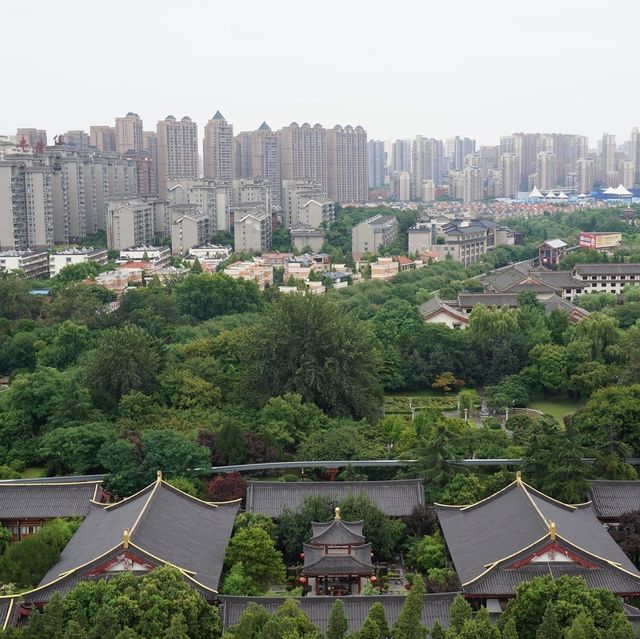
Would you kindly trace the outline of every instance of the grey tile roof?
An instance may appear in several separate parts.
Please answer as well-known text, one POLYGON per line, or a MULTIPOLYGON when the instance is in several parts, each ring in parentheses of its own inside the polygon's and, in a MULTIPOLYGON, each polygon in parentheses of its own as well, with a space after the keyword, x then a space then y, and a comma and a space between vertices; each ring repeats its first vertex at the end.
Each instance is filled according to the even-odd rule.
MULTIPOLYGON (((389 626, 393 627, 406 600, 404 595, 384 595, 382 596, 354 596, 342 598, 349 632, 359 631, 373 603, 379 602, 383 604, 389 626)), ((236 625, 242 613, 250 603, 261 605, 269 612, 273 612, 288 599, 281 597, 241 597, 221 596, 220 612, 224 630, 236 625)), ((422 624, 430 629, 437 619, 445 629, 449 626, 450 607, 456 593, 425 594, 422 615, 422 624)), ((330 611, 337 598, 328 596, 311 596, 298 598, 301 608, 309 617, 312 622, 320 627, 322 633, 326 632, 330 611)))
POLYGON ((579 264, 574 267, 574 272, 579 275, 617 275, 640 274, 640 263, 626 264, 612 263, 614 264, 579 264))
POLYGON ((14 483, 0 484, 0 520, 21 519, 46 519, 59 517, 70 518, 87 516, 91 506, 90 500, 94 497, 97 485, 99 493, 101 481, 82 482, 61 484, 53 483, 28 483, 22 484, 14 483))
POLYGON ((130 530, 130 545, 164 563, 170 563, 192 573, 195 580, 212 590, 217 589, 223 565, 224 556, 240 503, 216 506, 190 497, 163 482, 157 482, 129 499, 107 507, 93 505, 89 514, 62 553, 60 561, 50 569, 41 582, 41 586, 51 583, 61 575, 93 561, 122 546, 124 530, 130 530))
POLYGON ((316 561, 307 565, 306 560, 302 572, 306 575, 371 575, 376 571, 370 562, 366 563, 361 562, 352 555, 324 555, 316 561))
MULTIPOLYGON (((490 589, 498 586, 490 579, 507 579, 507 577, 491 576, 493 572, 509 573, 510 584, 523 579, 515 573, 526 575, 526 570, 532 570, 531 564, 521 569, 507 570, 505 566, 510 565, 520 552, 528 555, 551 540, 550 522, 555 523, 557 544, 569 545, 590 562, 599 562, 601 571, 612 570, 628 587, 630 578, 640 592, 640 573, 626 556, 597 519, 591 505, 568 506, 545 496, 522 482, 517 481, 487 499, 469 507, 450 507, 438 505, 436 509, 449 551, 465 591, 473 586, 475 595, 479 593, 479 576, 484 575, 481 582, 487 584, 485 594, 498 594, 490 589)), ((611 587, 625 584, 616 584, 608 577, 611 587)), ((558 562, 555 566, 563 567, 563 563, 558 562)))
POLYGON ((424 503, 424 491, 420 480, 397 480, 393 481, 311 482, 249 482, 246 501, 246 510, 259 513, 274 518, 280 517, 284 509, 297 509, 305 498, 311 495, 325 495, 338 501, 350 494, 364 493, 382 510, 389 516, 398 517, 410 514, 414 507, 424 503))
POLYGON ((558 288, 579 288, 581 289, 585 287, 585 283, 583 281, 576 278, 568 271, 542 271, 535 273, 535 277, 542 282, 558 288))
POLYGON ((624 513, 640 510, 640 481, 615 481, 599 480, 590 482, 589 492, 597 516, 602 519, 617 520, 624 513))
POLYGON ((312 536, 310 544, 323 545, 362 544, 366 541, 363 535, 363 521, 347 522, 341 519, 336 519, 325 523, 312 522, 312 536))
POLYGON ((502 306, 517 307, 518 303, 518 294, 512 293, 507 294, 503 293, 471 293, 469 294, 459 294, 458 299, 460 307, 465 308, 470 308, 478 304, 501 307, 502 306))

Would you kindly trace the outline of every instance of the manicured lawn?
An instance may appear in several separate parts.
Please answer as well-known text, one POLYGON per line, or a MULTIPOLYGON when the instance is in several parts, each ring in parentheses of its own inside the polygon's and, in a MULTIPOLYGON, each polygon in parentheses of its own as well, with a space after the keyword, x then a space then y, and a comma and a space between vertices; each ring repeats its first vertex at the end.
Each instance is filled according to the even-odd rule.
POLYGON ((527 407, 552 415, 562 424, 563 418, 575 412, 581 405, 581 403, 577 401, 568 399, 559 399, 555 400, 533 400, 527 407))
POLYGON ((26 479, 29 478, 38 478, 46 476, 46 469, 41 467, 27 467, 21 472, 21 477, 26 479))

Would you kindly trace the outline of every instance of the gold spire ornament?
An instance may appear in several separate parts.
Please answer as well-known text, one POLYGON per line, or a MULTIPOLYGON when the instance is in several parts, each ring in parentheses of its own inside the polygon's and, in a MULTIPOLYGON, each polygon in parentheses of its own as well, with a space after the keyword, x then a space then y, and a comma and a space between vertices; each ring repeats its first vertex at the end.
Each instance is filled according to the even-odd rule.
POLYGON ((128 549, 129 543, 129 538, 130 536, 129 529, 125 529, 123 532, 123 545, 124 549, 128 549))
POLYGON ((340 512, 340 507, 336 507, 335 510, 335 520, 339 520, 341 519, 340 512))
POLYGON ((157 470, 157 480, 155 480, 159 483, 163 480, 162 470, 157 470))
POLYGON ((555 522, 551 521, 549 523, 549 532, 551 541, 555 541, 556 537, 556 526, 555 522))

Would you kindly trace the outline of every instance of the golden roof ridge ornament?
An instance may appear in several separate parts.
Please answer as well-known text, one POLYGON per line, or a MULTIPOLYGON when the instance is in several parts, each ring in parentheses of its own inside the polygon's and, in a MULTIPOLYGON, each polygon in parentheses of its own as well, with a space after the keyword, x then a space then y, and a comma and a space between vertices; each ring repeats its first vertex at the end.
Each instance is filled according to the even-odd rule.
POLYGON ((522 474, 520 470, 516 471, 516 476, 515 480, 518 485, 522 485, 523 481, 522 480, 522 474))
POLYGON ((549 529, 550 539, 551 541, 555 541, 556 537, 556 526, 555 522, 551 521, 549 523, 549 529))
POLYGON ((123 531, 123 545, 124 549, 128 549, 130 537, 130 533, 128 528, 123 531))
POLYGON ((340 512, 340 508, 339 506, 335 508, 335 520, 339 520, 341 519, 340 512))
POLYGON ((162 482, 163 478, 162 470, 157 470, 157 477, 156 481, 159 483, 162 482))

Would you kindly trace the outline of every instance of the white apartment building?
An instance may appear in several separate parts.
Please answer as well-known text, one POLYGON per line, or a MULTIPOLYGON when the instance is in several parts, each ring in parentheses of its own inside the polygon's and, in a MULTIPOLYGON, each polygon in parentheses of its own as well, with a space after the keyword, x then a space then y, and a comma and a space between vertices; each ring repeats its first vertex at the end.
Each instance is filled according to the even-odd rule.
POLYGON ((368 200, 369 177, 367 133, 362 126, 353 127, 349 125, 344 127, 337 125, 334 128, 327 130, 327 166, 328 196, 332 201, 340 203, 362 203, 368 200))
POLYGON ((120 250, 119 258, 115 262, 119 264, 125 264, 134 261, 149 261, 158 266, 164 266, 170 262, 171 254, 170 247, 166 246, 157 247, 152 245, 146 246, 136 246, 120 250))
POLYGON ((232 180, 233 176, 233 126, 226 121, 219 110, 214 115, 207 123, 204 128, 203 155, 204 177, 211 179, 232 180))
POLYGON ((396 239, 398 232, 398 225, 397 218, 390 216, 384 216, 379 214, 367 219, 352 228, 352 254, 358 254, 369 253, 374 255, 378 253, 379 249, 382 245, 389 245, 396 239))
POLYGON ((252 281, 256 283, 262 291, 268 286, 272 285, 273 281, 273 266, 264 264, 260 261, 248 261, 244 262, 238 261, 224 269, 224 274, 234 279, 242 279, 246 281, 252 281))
POLYGON ((186 179, 197 180, 199 176, 198 163, 198 143, 197 124, 186 115, 179 121, 172 115, 157 123, 157 145, 159 194, 161 198, 165 197, 169 179, 180 180, 186 179))
POLYGON ((88 262, 95 262, 102 266, 106 266, 108 259, 108 249, 88 247, 80 247, 52 253, 49 256, 49 270, 51 278, 57 275, 66 266, 88 262))
POLYGON ((2 251, 0 254, 0 272, 5 271, 14 271, 19 270, 23 272, 27 278, 47 278, 49 275, 49 259, 47 251, 2 251))
POLYGON ((187 255, 192 248, 206 243, 210 240, 212 233, 211 218, 206 215, 195 205, 188 205, 179 207, 172 207, 171 215, 172 219, 171 232, 171 237, 172 255, 183 256, 187 255))

